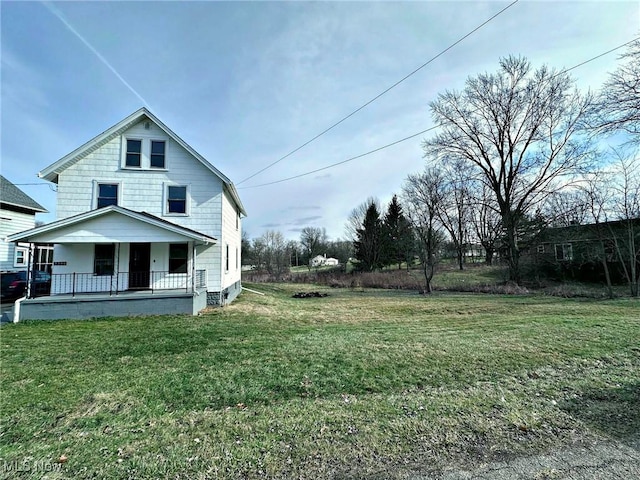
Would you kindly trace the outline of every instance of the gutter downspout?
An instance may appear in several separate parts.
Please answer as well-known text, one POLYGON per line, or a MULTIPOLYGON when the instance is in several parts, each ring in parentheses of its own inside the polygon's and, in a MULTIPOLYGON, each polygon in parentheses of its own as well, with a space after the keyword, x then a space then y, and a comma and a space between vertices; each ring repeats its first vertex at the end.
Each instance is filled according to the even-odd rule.
POLYGON ((13 313, 13 323, 18 323, 20 319, 20 311, 21 303, 27 298, 25 297, 21 297, 14 302, 13 313))

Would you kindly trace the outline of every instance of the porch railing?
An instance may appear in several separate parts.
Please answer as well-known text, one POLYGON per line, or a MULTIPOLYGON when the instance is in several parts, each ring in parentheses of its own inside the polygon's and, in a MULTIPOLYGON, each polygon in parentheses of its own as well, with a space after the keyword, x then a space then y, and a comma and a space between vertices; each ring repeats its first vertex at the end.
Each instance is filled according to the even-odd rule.
POLYGON ((31 287, 31 298, 43 296, 56 295, 102 294, 116 295, 126 292, 144 292, 151 293, 171 291, 181 291, 187 293, 194 292, 196 288, 206 288, 206 270, 197 270, 194 275, 187 273, 171 273, 167 271, 135 272, 121 272, 105 275, 97 275, 93 273, 76 273, 52 274, 47 281, 33 280, 31 287))

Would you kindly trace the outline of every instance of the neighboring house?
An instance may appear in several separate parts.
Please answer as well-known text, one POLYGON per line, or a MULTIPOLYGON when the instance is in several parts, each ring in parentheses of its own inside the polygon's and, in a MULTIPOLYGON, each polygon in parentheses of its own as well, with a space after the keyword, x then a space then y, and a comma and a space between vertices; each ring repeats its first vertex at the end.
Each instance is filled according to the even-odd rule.
POLYGON ((613 281, 622 281, 621 275, 624 264, 629 265, 633 258, 640 269, 640 218, 635 220, 602 222, 598 224, 574 225, 563 227, 547 228, 539 233, 527 251, 534 264, 548 274, 572 277, 579 280, 592 281, 599 281, 604 279, 604 262, 608 266, 613 281))
POLYGON ((29 249, 27 244, 15 244, 6 240, 9 235, 35 227, 35 213, 44 213, 48 211, 4 177, 0 175, 0 271, 21 271, 27 269, 29 249))
POLYGON ((312 267, 329 266, 335 266, 339 265, 339 261, 336 259, 331 257, 327 258, 326 254, 322 255, 318 255, 314 257, 310 260, 310 264, 312 267))
POLYGON ((62 318, 155 313, 188 312, 195 314, 207 305, 222 305, 233 300, 241 290, 241 219, 246 213, 236 190, 230 180, 146 109, 142 108, 40 172, 39 177, 57 184, 57 221, 10 237, 14 241, 54 243, 54 262, 50 297, 24 300, 22 318, 38 318, 48 312, 47 318, 62 318))

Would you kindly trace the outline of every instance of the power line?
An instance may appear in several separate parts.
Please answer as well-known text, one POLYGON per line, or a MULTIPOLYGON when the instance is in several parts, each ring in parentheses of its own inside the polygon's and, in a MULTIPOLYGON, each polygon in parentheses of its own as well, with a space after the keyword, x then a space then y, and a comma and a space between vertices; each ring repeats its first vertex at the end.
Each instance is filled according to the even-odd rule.
POLYGON ((313 170, 308 172, 283 179, 262 184, 245 187, 238 187, 241 189, 255 188, 280 183, 305 176, 325 170, 363 157, 377 152, 403 142, 439 127, 439 125, 436 125, 391 143, 367 152, 330 165, 313 170))
POLYGON ((476 27, 452 44, 392 85, 347 115, 295 149, 241 181, 236 185, 239 185, 263 172, 268 169, 297 152, 351 117, 381 97, 425 67, 460 43, 517 3, 520 0, 514 0, 513 2, 476 27))
MULTIPOLYGON (((390 143, 361 154, 349 158, 317 169, 293 176, 278 180, 261 184, 244 187, 239 187, 239 189, 245 189, 262 187, 281 183, 306 176, 344 164, 380 151, 403 142, 410 139, 440 127, 440 125, 436 125, 426 129, 390 143)), ((564 69, 553 76, 552 78, 568 72, 593 61, 622 48, 640 39, 640 36, 629 41, 571 67, 564 69)))

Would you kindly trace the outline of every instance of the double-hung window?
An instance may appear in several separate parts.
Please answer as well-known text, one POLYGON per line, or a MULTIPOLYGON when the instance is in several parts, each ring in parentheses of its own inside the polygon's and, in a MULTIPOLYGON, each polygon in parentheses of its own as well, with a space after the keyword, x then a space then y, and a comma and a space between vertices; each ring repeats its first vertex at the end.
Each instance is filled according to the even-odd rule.
POLYGON ((188 255, 188 244, 169 244, 169 274, 182 273, 187 273, 188 255))
POLYGON ((115 245, 113 244, 95 244, 94 269, 94 274, 99 276, 108 275, 113 275, 114 271, 115 245))
POLYGON ((102 208, 111 205, 118 205, 118 184, 114 184, 99 183, 97 186, 97 197, 96 208, 102 208))
POLYGON ((165 141, 152 140, 151 144, 150 167, 164 169, 165 167, 165 153, 166 145, 165 141))
POLYGON ((27 265, 27 254, 28 250, 25 248, 16 247, 14 255, 14 267, 23 267, 27 265))
POLYGON ((171 186, 171 185, 167 187, 167 199, 166 212, 172 214, 187 214, 187 186, 171 186))
POLYGON ((142 140, 136 139, 126 139, 126 154, 125 167, 141 167, 142 147, 142 140))

